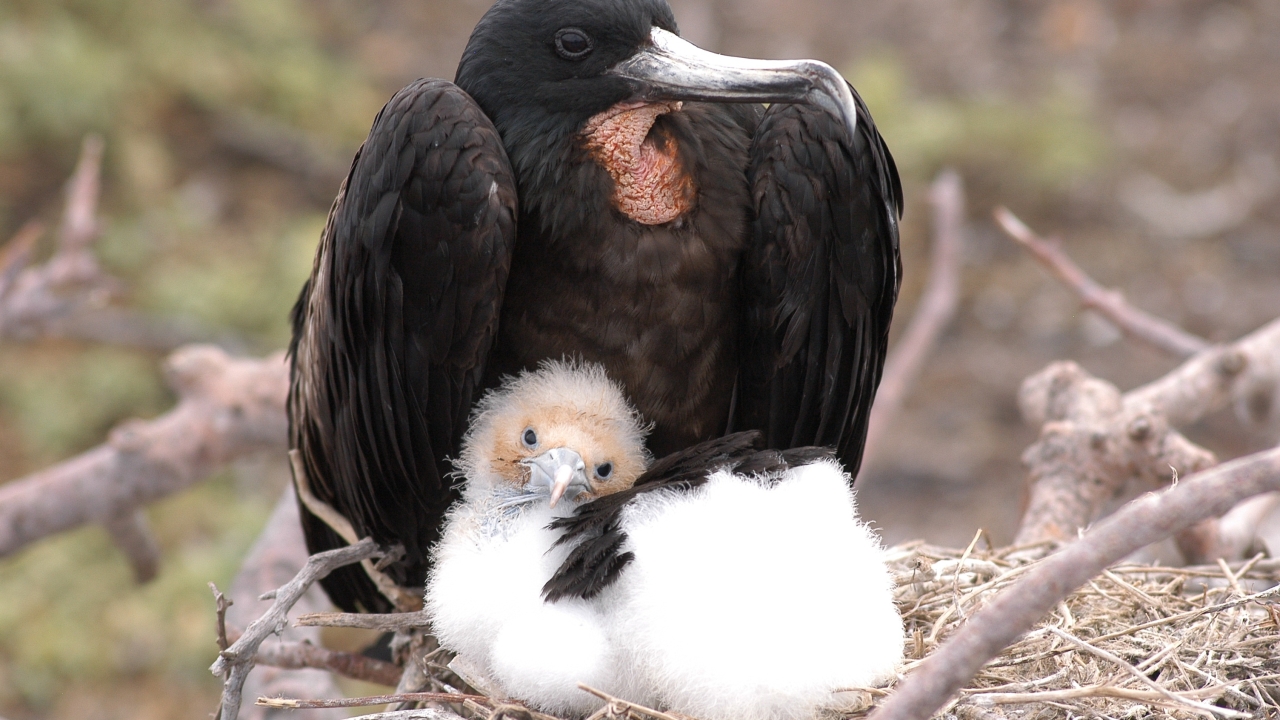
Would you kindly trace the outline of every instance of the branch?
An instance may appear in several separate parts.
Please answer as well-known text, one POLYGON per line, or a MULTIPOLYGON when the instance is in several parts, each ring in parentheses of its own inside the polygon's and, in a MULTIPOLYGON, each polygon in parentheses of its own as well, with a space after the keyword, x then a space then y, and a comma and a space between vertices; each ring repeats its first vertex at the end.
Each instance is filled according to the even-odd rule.
POLYGON ((1098 312, 1131 336, 1163 351, 1182 357, 1191 356, 1210 347, 1210 342, 1185 331, 1173 324, 1130 305, 1120 291, 1103 287, 1090 277, 1064 253, 1056 242, 1039 237, 1007 208, 997 207, 993 214, 997 223, 1006 234, 1019 243, 1075 293, 1085 306, 1098 312))
MULTIPOLYGON (((360 657, 372 664, 362 667, 339 656, 325 656, 330 652, 322 648, 319 628, 286 628, 278 638, 270 638, 260 646, 255 661, 258 666, 250 675, 242 692, 251 697, 266 695, 323 698, 341 697, 342 693, 335 681, 336 673, 373 681, 386 681, 387 664, 360 657), (314 664, 322 665, 322 669, 300 669, 314 664)), ((298 501, 291 487, 286 487, 264 528, 245 558, 228 593, 237 601, 229 609, 227 620, 239 628, 246 627, 272 607, 272 601, 262 599, 263 595, 288 583, 307 562, 308 553, 301 528, 298 501)), ((312 587, 294 607, 294 612, 313 612, 330 606, 330 602, 319 587, 312 587)), ((241 709, 241 720, 269 720, 278 714, 250 705, 241 709)), ((310 720, 344 720, 347 714, 338 710, 320 710, 310 713, 310 720)), ((242 634, 236 630, 233 642, 242 634)))
POLYGON ((104 526, 115 545, 123 552, 130 563, 136 582, 145 583, 153 579, 158 572, 160 559, 160 549, 158 543, 150 529, 145 513, 140 509, 134 508, 109 518, 105 521, 104 526))
POLYGON ((453 693, 424 692, 415 693, 384 695, 326 700, 317 700, 282 698, 259 698, 254 704, 265 707, 283 709, 348 708, 404 702, 436 702, 461 703, 466 700, 487 701, 487 696, 453 693))
POLYGON ((908 391, 918 376, 926 358, 955 314, 959 300, 959 281, 964 232, 965 202, 962 177, 954 170, 948 169, 940 173, 931 185, 929 197, 934 210, 934 239, 929 279, 914 315, 904 334, 888 356, 870 416, 863 458, 863 468, 870 467, 882 449, 885 436, 899 412, 908 391))
MULTIPOLYGON (((78 311, 101 307, 120 288, 117 281, 103 273, 90 249, 99 232, 96 212, 100 189, 100 173, 103 143, 100 137, 91 134, 85 138, 77 167, 67 187, 67 197, 57 250, 43 265, 24 269, 2 285, 5 292, 0 296, 0 338, 30 338, 44 335, 47 330, 78 311)), ((13 263, 6 268, 6 275, 25 264, 38 231, 32 230, 30 235, 19 234, 15 241, 13 263)))
POLYGON ((240 349, 246 344, 231 333, 218 333, 191 319, 158 317, 123 308, 106 307, 107 302, 121 291, 121 282, 103 272, 91 248, 101 229, 96 216, 100 190, 100 176, 103 142, 96 134, 85 137, 78 165, 67 186, 67 196, 56 252, 40 266, 28 267, 36 240, 43 234, 43 226, 34 220, 23 227, 0 254, 0 340, 26 341, 54 337, 167 351, 191 342, 215 342, 227 348, 240 349))
POLYGON ((176 408, 150 421, 133 420, 114 429, 107 443, 42 471, 0 486, 0 556, 11 554, 33 541, 89 523, 109 523, 147 504, 193 485, 238 458, 262 451, 283 452, 286 440, 284 405, 288 382, 282 353, 260 360, 231 358, 215 347, 190 345, 169 356, 166 369, 169 384, 180 398, 176 408))
MULTIPOLYGON (((375 659, 361 654, 331 650, 306 641, 275 641, 262 643, 254 659, 254 664, 282 669, 316 669, 329 671, 348 678, 391 687, 397 686, 403 670, 393 663, 375 659)), ((321 708, 345 706, 316 704, 307 707, 321 708)), ((322 700, 313 702, 323 703, 336 701, 322 700)), ((258 705, 265 704, 259 700, 258 705)))
POLYGON ((247 628, 242 636, 226 650, 219 653, 219 657, 209 669, 213 674, 225 678, 220 720, 237 720, 244 683, 253 664, 259 646, 271 635, 283 631, 287 625, 288 612, 315 582, 325 577, 335 569, 384 554, 373 540, 367 538, 356 544, 312 555, 293 579, 275 592, 275 599, 270 609, 247 628))
POLYGON ((1264 492, 1280 490, 1280 447, 1230 462, 1191 477, 1162 492, 1143 496, 1104 520, 1080 539, 1039 563, 993 601, 970 618, 939 650, 923 662, 871 716, 872 720, 911 720, 928 717, 970 680, 985 663, 1021 635, 1069 593, 1114 562, 1139 549, 1203 519, 1222 514, 1241 501, 1264 492))
MULTIPOLYGON (((1040 438, 1023 454, 1030 471, 1031 498, 1015 543, 1021 544, 1047 540, 1066 540, 1074 537, 1078 528, 1088 526, 1131 480, 1140 482, 1142 490, 1168 482, 1171 472, 1184 476, 1216 464, 1215 455, 1185 439, 1173 426, 1191 423, 1206 414, 1231 404, 1256 404, 1249 398, 1260 393, 1270 397, 1280 386, 1280 323, 1279 319, 1234 343, 1205 350, 1158 380, 1123 394, 1113 385, 1093 377, 1074 363, 1057 362, 1024 382, 1018 402, 1028 423, 1042 426, 1040 438)), ((1193 555, 1188 560, 1201 563, 1213 558, 1193 555)), ((1206 549, 1219 541, 1199 543, 1206 549)))
POLYGON ((302 615, 294 620, 295 627, 315 626, 322 627, 345 627, 394 632, 402 630, 428 628, 430 624, 427 614, 420 612, 392 613, 381 614, 327 612, 302 615))

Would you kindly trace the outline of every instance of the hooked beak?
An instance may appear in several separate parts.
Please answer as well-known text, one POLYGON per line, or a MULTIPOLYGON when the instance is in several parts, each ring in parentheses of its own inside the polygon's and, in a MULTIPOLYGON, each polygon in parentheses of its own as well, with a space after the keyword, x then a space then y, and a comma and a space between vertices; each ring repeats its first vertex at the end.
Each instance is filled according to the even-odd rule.
POLYGON ((550 497, 550 506, 554 507, 562 497, 573 499, 583 492, 587 492, 591 489, 585 473, 585 463, 578 453, 568 448, 561 447, 552 449, 538 456, 521 461, 530 468, 530 478, 526 487, 532 490, 548 489, 550 497))
POLYGON ((721 55, 704 50, 663 29, 653 27, 650 36, 650 45, 611 68, 607 73, 636 81, 640 85, 635 100, 644 101, 777 102, 802 102, 820 106, 843 120, 851 136, 856 129, 857 111, 850 88, 842 76, 829 65, 815 60, 774 61, 750 59, 721 55))

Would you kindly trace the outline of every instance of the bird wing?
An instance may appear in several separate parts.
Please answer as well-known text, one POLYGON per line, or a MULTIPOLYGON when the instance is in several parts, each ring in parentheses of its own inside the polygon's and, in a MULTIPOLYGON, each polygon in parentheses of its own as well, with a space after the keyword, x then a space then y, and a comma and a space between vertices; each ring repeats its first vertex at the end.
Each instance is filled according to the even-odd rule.
MULTIPOLYGON (((407 556, 387 571, 403 585, 422 586, 429 545, 436 539, 444 512, 456 494, 448 458, 455 457, 496 330, 516 232, 517 200, 514 176, 497 131, 470 96, 449 81, 421 79, 398 92, 379 113, 330 212, 311 274, 293 311, 289 408, 291 445, 298 450, 313 494, 349 519, 358 537, 371 536, 380 543, 403 542, 407 556)), ((391 608, 358 566, 333 573, 324 584, 332 599, 342 608, 385 611, 391 608)), ((304 530, 312 553, 345 544, 336 533, 302 506, 304 530)))
POLYGON ((543 587, 543 598, 551 603, 567 597, 593 598, 617 580, 623 570, 634 558, 634 554, 623 549, 627 536, 621 525, 622 514, 626 507, 637 498, 653 492, 685 492, 704 485, 711 474, 722 469, 744 475, 772 475, 789 468, 808 464, 832 455, 830 448, 806 447, 782 451, 761 449, 762 435, 757 431, 745 431, 707 441, 669 455, 658 461, 640 477, 632 488, 605 496, 580 506, 573 515, 553 521, 548 528, 563 531, 555 545, 574 545, 566 559, 543 587))
POLYGON ((897 224, 903 205, 902 190, 895 163, 860 97, 853 92, 859 114, 855 136, 850 138, 841 119, 808 104, 774 104, 768 109, 753 140, 748 171, 754 209, 751 241, 742 259, 743 330, 734 428, 763 430, 767 447, 834 446, 851 475, 857 474, 865 441, 868 417, 883 365, 891 317, 902 275, 897 224))

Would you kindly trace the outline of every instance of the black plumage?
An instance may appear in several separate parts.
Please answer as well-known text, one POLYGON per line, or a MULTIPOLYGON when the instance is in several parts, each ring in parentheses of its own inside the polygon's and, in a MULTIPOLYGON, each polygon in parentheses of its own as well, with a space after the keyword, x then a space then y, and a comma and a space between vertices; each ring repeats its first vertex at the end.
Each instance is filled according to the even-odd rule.
MULTIPOLYGON (((457 495, 449 474, 473 399, 502 376, 565 355, 603 364, 654 427, 648 446, 659 457, 733 431, 761 430, 768 448, 832 445, 852 473, 858 466, 900 277, 897 222, 903 200, 892 158, 859 98, 853 132, 836 99, 850 92, 834 72, 809 62, 788 70, 698 70, 707 60, 674 37, 675 22, 664 0, 499 0, 476 27, 453 83, 423 79, 398 92, 378 116, 331 211, 312 273, 293 312, 291 435, 314 494, 350 519, 356 534, 406 546, 406 557, 388 570, 404 586, 421 586, 443 513, 457 495), (628 159, 643 171, 638 206, 629 199, 628 159), (613 117, 621 136, 590 130, 613 117)), ((384 611, 391 607, 357 566, 331 575, 323 584, 339 607, 384 611)), ((312 552, 341 545, 339 537, 303 507, 304 527, 312 552)))
POLYGON ((544 599, 552 602, 568 597, 593 598, 618 579, 625 566, 634 559, 633 553, 621 550, 627 535, 620 528, 621 514, 628 504, 638 496, 653 492, 684 492, 704 485, 712 473, 723 470, 739 475, 769 477, 788 469, 830 458, 835 454, 831 448, 811 446, 781 450, 763 448, 764 438, 760 431, 744 431, 701 443, 672 454, 654 463, 630 489, 604 496, 579 507, 573 515, 553 521, 549 528, 563 531, 555 546, 572 544, 573 550, 543 588, 544 599))

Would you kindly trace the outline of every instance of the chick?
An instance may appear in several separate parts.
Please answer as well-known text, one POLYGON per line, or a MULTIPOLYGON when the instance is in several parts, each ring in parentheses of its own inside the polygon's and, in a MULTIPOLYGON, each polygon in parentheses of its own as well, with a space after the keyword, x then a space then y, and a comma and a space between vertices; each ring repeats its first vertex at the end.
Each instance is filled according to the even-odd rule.
POLYGON ((892 677, 903 654, 903 632, 880 542, 857 514, 850 479, 828 449, 762 450, 757 432, 736 433, 693 446, 646 466, 643 421, 598 367, 555 363, 515 379, 481 401, 458 467, 465 477, 462 500, 448 518, 425 599, 440 642, 480 668, 505 694, 554 715, 583 716, 601 707, 601 700, 577 688, 583 682, 627 700, 709 720, 798 720, 839 705, 839 689, 878 684, 892 677))
POLYGON ((602 701, 576 687, 580 681, 609 691, 630 692, 626 681, 617 677, 617 655, 597 604, 580 598, 557 603, 544 602, 540 590, 564 560, 568 549, 554 546, 560 534, 546 527, 584 502, 630 487, 648 463, 642 444, 647 427, 600 367, 554 362, 510 380, 480 401, 464 441, 458 471, 463 477, 462 498, 451 511, 434 554, 434 567, 424 598, 440 643, 482 669, 506 694, 552 714, 581 715, 597 710, 602 701))
POLYGON ((904 633, 882 547, 872 530, 858 518, 848 476, 825 448, 804 448, 781 452, 755 450, 753 432, 716 440, 718 447, 690 449, 703 457, 665 458, 631 488, 580 507, 574 516, 554 522, 574 551, 543 590, 549 599, 574 602, 588 597, 602 609, 606 632, 637 693, 662 708, 706 720, 799 720, 841 705, 840 689, 878 685, 892 678, 903 656, 904 633))

